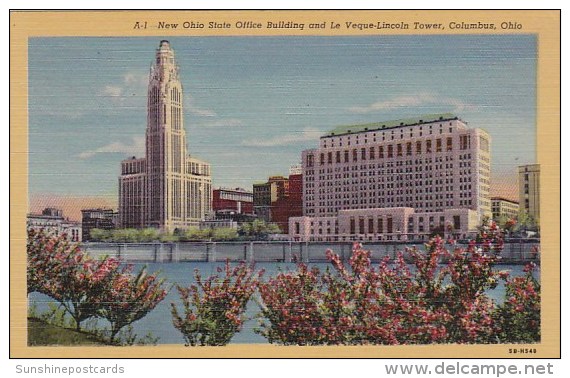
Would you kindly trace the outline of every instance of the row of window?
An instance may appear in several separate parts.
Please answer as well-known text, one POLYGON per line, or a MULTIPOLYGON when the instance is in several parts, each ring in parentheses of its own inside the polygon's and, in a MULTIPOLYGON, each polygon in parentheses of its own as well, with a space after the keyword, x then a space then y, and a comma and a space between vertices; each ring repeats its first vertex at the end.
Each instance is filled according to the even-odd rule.
MULTIPOLYGON (((412 156, 413 150, 413 145, 411 141, 405 144, 387 145, 385 150, 384 146, 357 149, 353 149, 351 154, 349 150, 340 151, 324 153, 320 153, 320 157, 319 161, 320 165, 329 164, 341 162, 348 163, 352 154, 352 162, 368 160, 374 160, 377 158, 388 158, 406 156, 412 156)), ((423 153, 432 153, 432 140, 426 140, 424 145, 421 141, 415 142, 415 154, 419 155, 423 153)), ((434 152, 443 152, 443 143, 441 138, 437 138, 435 142, 434 152)), ((445 151, 447 152, 453 151, 453 139, 448 136, 445 151)), ((312 155, 308 155, 307 166, 313 167, 312 155)), ((470 148, 470 144, 466 144, 464 149, 470 148)))
MULTIPOLYGON (((408 134, 410 139, 414 137, 414 131, 418 132, 419 137, 423 137, 424 126, 415 125, 411 127, 406 129, 401 128, 399 135, 400 139, 404 139, 406 133, 408 134)), ((348 136, 331 137, 324 139, 323 144, 324 147, 327 147, 327 140, 330 140, 331 147, 335 147, 335 142, 338 138, 339 145, 342 146, 344 140, 349 146, 351 143, 351 135, 346 135, 348 136)), ((370 132, 363 135, 364 143, 368 143, 369 138, 371 138, 373 142, 377 142, 377 136, 382 138, 382 141, 385 141, 387 136, 387 132, 378 133, 374 132, 370 132)), ((388 135, 392 141, 396 137, 395 130, 391 130, 391 131, 388 135)), ((433 125, 429 125, 429 130, 427 125, 425 125, 427 130, 425 131, 432 135, 433 133, 433 125)), ((444 131, 443 124, 439 124, 439 134, 443 134, 444 131)), ((354 140, 357 145, 361 139, 360 140, 360 135, 356 134, 354 140)), ((453 127, 449 127, 449 133, 453 133, 453 127)), ((452 122, 450 122, 448 126, 452 126, 452 122)))

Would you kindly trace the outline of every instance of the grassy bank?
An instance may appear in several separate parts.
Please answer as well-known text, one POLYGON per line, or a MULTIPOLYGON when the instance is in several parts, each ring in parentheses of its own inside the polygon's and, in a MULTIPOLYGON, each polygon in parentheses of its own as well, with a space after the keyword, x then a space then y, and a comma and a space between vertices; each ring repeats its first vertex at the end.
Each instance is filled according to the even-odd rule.
POLYGON ((38 318, 28 317, 28 346, 54 346, 59 345, 63 346, 78 345, 94 346, 97 345, 108 345, 103 341, 96 336, 86 332, 80 332, 70 329, 52 325, 38 318))

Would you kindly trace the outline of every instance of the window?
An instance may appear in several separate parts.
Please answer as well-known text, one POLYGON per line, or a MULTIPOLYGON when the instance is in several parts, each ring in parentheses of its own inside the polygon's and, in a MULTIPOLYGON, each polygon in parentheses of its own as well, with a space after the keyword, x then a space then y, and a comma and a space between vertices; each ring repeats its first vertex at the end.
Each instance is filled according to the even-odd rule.
POLYGON ((373 234, 374 232, 374 222, 373 218, 369 218, 368 221, 368 233, 373 234))
POLYGON ((357 155, 357 151, 355 148, 353 151, 353 161, 356 162, 358 160, 357 155))
POLYGON ((410 142, 409 141, 406 145, 406 154, 407 156, 411 156, 412 154, 412 143, 410 142))
POLYGON ((370 158, 371 160, 375 159, 375 149, 376 148, 372 147, 370 149, 369 155, 370 153, 370 158))
POLYGON ((366 160, 366 150, 367 149, 363 148, 361 150, 361 160, 366 160))
POLYGON ((320 156, 320 164, 323 165, 325 161, 325 157, 324 153, 321 153, 320 156))
POLYGON ((436 139, 436 152, 441 152, 442 150, 442 142, 441 138, 437 138, 439 139, 436 139))
POLYGON ((359 234, 364 234, 365 232, 364 227, 365 223, 364 218, 359 218, 359 234))
POLYGON ((393 156, 393 145, 388 145, 388 149, 387 156, 388 158, 392 158, 393 156))
POLYGON ((379 158, 384 158, 384 148, 385 147, 381 146, 379 148, 379 158))
POLYGON ((446 150, 448 151, 452 151, 452 137, 448 137, 447 140, 447 146, 446 150))
POLYGON ((402 146, 401 144, 397 144, 397 156, 402 156, 403 152, 402 150, 402 146))
POLYGON ((460 216, 456 215, 454 215, 453 218, 454 229, 457 230, 459 230, 461 227, 460 216))
POLYGON ((383 218, 378 218, 377 221, 377 233, 379 233, 379 234, 383 233, 383 218))
POLYGON ((332 152, 328 152, 327 157, 327 161, 330 165, 332 162, 332 152))
POLYGON ((349 152, 350 151, 346 150, 344 152, 344 161, 345 163, 349 162, 349 152))
POLYGON ((295 232, 296 234, 300 234, 300 224, 299 222, 295 222, 295 232))
POLYGON ((422 144, 419 140, 417 143, 416 141, 416 154, 421 154, 422 152, 422 144))
POLYGON ((340 163, 341 161, 341 156, 340 151, 336 151, 336 163, 340 163))
POLYGON ((389 234, 393 233, 393 219, 390 217, 388 217, 387 220, 387 233, 389 234))
POLYGON ((462 150, 466 150, 470 148, 470 136, 468 135, 461 135, 460 138, 460 149, 462 150))
POLYGON ((313 160, 314 156, 312 155, 307 155, 307 167, 313 167, 314 163, 313 160))
POLYGON ((355 225, 355 221, 354 217, 351 217, 350 220, 350 234, 355 234, 356 232, 355 225))
POLYGON ((431 140, 427 140, 426 143, 426 153, 431 153, 431 140))

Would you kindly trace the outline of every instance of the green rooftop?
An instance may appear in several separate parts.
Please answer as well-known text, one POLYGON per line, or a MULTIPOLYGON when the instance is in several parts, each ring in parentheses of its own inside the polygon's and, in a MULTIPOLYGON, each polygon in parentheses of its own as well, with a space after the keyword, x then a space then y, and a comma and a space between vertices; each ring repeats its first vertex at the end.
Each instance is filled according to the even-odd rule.
POLYGON ((441 113, 437 114, 431 114, 421 115, 416 117, 385 121, 356 125, 349 125, 339 126, 321 137, 327 137, 364 132, 378 130, 390 129, 400 127, 416 125, 434 122, 458 119, 458 117, 451 113, 441 113))

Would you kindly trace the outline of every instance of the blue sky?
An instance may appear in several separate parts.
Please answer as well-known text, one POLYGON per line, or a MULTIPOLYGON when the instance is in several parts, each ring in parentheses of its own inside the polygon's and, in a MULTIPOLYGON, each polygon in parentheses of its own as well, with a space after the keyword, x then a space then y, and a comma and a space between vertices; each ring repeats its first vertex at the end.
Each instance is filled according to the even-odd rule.
MULTIPOLYGON (((298 162, 302 150, 317 146, 321 134, 339 125, 381 121, 438 112, 454 112, 473 127, 486 129, 492 135, 492 168, 495 186, 512 184, 516 166, 536 162, 536 37, 531 35, 487 36, 381 36, 357 37, 169 37, 180 67, 185 96, 185 124, 190 154, 212 163, 214 186, 251 187, 253 182, 262 181, 270 175, 287 174, 289 166, 298 162)), ((161 38, 32 38, 29 42, 29 195, 92 196, 116 199, 120 161, 129 155, 143 156, 146 121, 146 89, 149 67, 161 38)))

